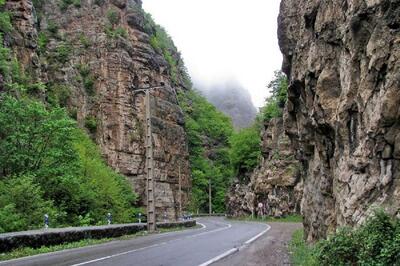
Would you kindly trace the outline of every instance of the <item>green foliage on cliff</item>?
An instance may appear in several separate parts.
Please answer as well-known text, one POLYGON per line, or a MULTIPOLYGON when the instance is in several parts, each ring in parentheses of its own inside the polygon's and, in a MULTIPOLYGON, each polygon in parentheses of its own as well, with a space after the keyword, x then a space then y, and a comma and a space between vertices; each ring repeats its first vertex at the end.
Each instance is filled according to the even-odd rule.
POLYGON ((268 85, 268 87, 272 95, 266 99, 265 106, 261 110, 261 116, 262 120, 267 121, 271 120, 273 118, 282 116, 282 111, 285 105, 287 99, 287 95, 288 81, 286 75, 280 71, 275 71, 274 78, 268 85))
POLYGON ((50 227, 60 226, 105 223, 105 214, 111 211, 115 222, 129 222, 135 207, 136 196, 125 179, 108 167, 102 159, 99 151, 96 146, 82 130, 78 129, 76 122, 69 118, 65 109, 58 106, 66 104, 69 91, 67 87, 56 84, 35 83, 22 69, 16 59, 12 57, 10 49, 4 47, 2 38, 0 38, 0 74, 2 78, 0 90, 0 232, 24 230, 43 226, 43 217, 46 212, 50 217, 50 227), (45 103, 42 98, 48 99, 45 103))
POLYGON ((12 29, 11 18, 9 13, 7 12, 2 11, 2 9, 5 3, 5 0, 0 0, 0 32, 2 32, 6 33, 11 31, 12 29))
POLYGON ((233 174, 229 158, 229 139, 233 132, 233 127, 230 119, 219 111, 197 92, 193 90, 179 94, 179 99, 180 105, 184 111, 186 120, 185 128, 188 136, 189 144, 190 161, 192 170, 192 188, 191 207, 193 211, 208 212, 208 188, 209 180, 211 180, 212 192, 212 199, 213 211, 222 213, 225 209, 225 194, 229 185, 233 174))
POLYGON ((301 233, 297 231, 289 247, 293 255, 292 258, 294 265, 328 265, 326 266, 340 265, 400 265, 400 219, 393 218, 381 211, 378 211, 357 229, 343 228, 339 229, 335 234, 331 235, 325 240, 321 240, 313 246, 307 245, 300 237, 301 233))
POLYGON ((146 33, 150 35, 150 43, 154 50, 158 53, 162 55, 167 62, 169 66, 170 70, 170 75, 173 82, 178 83, 178 78, 180 77, 187 88, 191 88, 192 86, 191 80, 184 65, 183 61, 179 52, 172 39, 167 32, 163 27, 155 23, 151 15, 145 12, 141 9, 139 10, 142 14, 144 18, 144 29, 146 33))
POLYGON ((236 175, 239 179, 244 182, 245 174, 250 172, 258 165, 260 156, 261 156, 260 145, 261 140, 259 127, 255 125, 254 126, 240 130, 239 132, 234 133, 230 139, 231 148, 230 153, 230 159, 236 175))
POLYGON ((68 118, 64 109, 55 107, 49 108, 36 100, 5 95, 0 99, 0 154, 1 188, 0 205, 2 209, 0 220, 0 231, 20 230, 37 227, 41 224, 44 213, 48 213, 51 218, 51 225, 79 225, 82 217, 86 217, 93 224, 103 221, 107 212, 112 212, 116 221, 127 222, 135 203, 135 196, 122 176, 117 174, 105 165, 95 145, 81 130, 77 129, 75 122, 68 118), (9 223, 7 217, 18 217, 15 222, 9 223))

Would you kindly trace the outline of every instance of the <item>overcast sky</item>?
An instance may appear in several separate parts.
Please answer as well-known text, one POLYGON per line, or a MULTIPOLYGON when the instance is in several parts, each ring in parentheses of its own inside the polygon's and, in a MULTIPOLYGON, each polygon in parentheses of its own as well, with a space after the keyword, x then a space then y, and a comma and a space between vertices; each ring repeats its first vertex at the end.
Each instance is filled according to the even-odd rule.
POLYGON ((250 92, 254 104, 258 107, 262 106, 268 90, 266 86, 272 78, 274 70, 280 69, 282 58, 278 45, 277 36, 277 18, 279 11, 279 0, 148 0, 143 0, 144 9, 151 14, 156 22, 164 27, 172 37, 176 45, 181 52, 187 67, 195 85, 206 87, 229 80, 235 80, 250 92))

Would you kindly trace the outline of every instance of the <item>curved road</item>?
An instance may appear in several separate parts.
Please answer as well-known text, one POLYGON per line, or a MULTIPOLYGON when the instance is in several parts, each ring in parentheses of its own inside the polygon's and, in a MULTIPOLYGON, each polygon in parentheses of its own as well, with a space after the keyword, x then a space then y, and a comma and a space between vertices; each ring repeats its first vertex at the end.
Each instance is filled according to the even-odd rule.
POLYGON ((204 266, 210 264, 219 257, 238 251, 240 248, 249 244, 259 236, 267 231, 270 227, 266 224, 242 222, 228 221, 221 218, 211 217, 213 218, 202 218, 198 219, 198 223, 202 224, 203 228, 183 231, 151 235, 130 240, 126 240, 114 241, 98 245, 87 247, 67 250, 2 262, 0 265, 38 265, 42 266, 49 265, 113 265, 111 266, 128 265, 162 266, 170 265, 179 266, 200 265, 204 266))

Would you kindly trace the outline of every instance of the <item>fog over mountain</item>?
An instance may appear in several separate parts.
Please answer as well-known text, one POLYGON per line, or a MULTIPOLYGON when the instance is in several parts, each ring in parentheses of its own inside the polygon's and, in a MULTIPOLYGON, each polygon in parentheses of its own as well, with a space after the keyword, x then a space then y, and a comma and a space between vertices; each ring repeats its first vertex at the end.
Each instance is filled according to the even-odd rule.
POLYGON ((257 111, 252 102, 251 97, 248 91, 244 88, 236 81, 226 81, 219 84, 207 85, 201 85, 197 84, 198 89, 203 93, 205 97, 221 111, 232 118, 234 126, 238 129, 250 126, 253 122, 255 118, 257 111))

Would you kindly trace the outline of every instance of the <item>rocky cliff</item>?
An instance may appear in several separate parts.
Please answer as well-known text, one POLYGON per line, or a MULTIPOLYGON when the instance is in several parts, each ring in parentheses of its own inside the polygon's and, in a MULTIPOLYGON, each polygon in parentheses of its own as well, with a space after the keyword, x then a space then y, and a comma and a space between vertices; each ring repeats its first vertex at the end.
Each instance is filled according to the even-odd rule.
POLYGON ((400 0, 352 0, 328 1, 282 0, 279 18, 279 43, 284 56, 283 68, 290 80, 285 118, 286 131, 292 142, 305 171, 302 207, 306 237, 310 241, 323 237, 340 226, 346 225, 353 226, 362 222, 375 206, 380 206, 393 215, 400 215, 400 108, 400 66, 399 62, 400 50, 400 0))
POLYGON ((234 216, 241 216, 258 213, 258 203, 263 203, 264 209, 264 213, 269 216, 280 217, 290 214, 295 214, 300 212, 300 205, 302 194, 302 183, 300 177, 301 171, 301 167, 295 158, 295 154, 291 147, 289 139, 284 133, 283 121, 282 118, 275 118, 265 123, 262 133, 262 140, 261 144, 262 158, 259 165, 250 176, 250 182, 246 183, 238 182, 232 185, 228 197, 228 214, 234 216))
POLYGON ((184 81, 184 73, 180 71, 181 59, 175 49, 170 49, 167 56, 151 42, 156 30, 155 25, 143 11, 140 0, 88 0, 72 1, 14 0, 9 0, 5 6, 13 15, 14 33, 5 36, 5 42, 11 47, 27 72, 47 85, 47 90, 43 92, 43 97, 48 101, 58 101, 68 109, 72 116, 76 118, 81 127, 85 127, 99 145, 103 155, 108 164, 128 178, 144 205, 146 196, 145 149, 145 111, 143 94, 135 93, 138 89, 153 86, 163 87, 153 91, 151 101, 156 183, 156 208, 160 218, 165 212, 169 218, 177 218, 179 196, 178 185, 181 173, 183 206, 188 202, 188 192, 191 186, 186 135, 183 128, 184 118, 176 97, 178 91, 189 89, 184 81))

